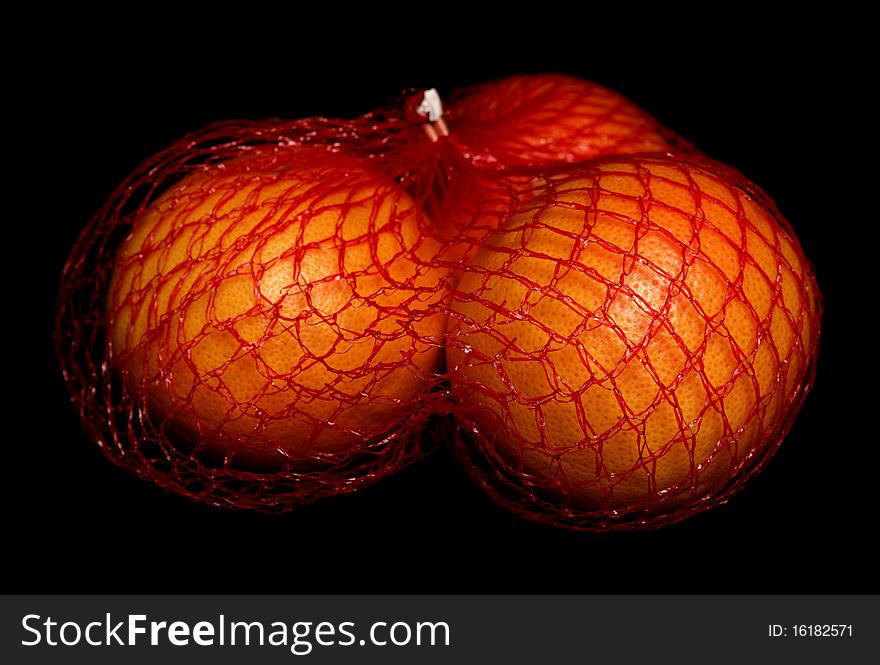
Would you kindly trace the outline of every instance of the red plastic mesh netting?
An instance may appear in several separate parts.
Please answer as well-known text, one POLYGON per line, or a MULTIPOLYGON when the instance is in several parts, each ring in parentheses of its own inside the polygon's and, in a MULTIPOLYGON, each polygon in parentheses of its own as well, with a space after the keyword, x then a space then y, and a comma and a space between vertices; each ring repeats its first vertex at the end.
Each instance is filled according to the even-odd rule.
POLYGON ((403 147, 425 143, 418 125, 375 113, 355 121, 226 122, 189 135, 143 165, 120 186, 83 232, 64 271, 56 333, 65 376, 88 433, 113 461, 169 489, 217 505, 282 510, 311 499, 360 487, 400 468, 421 453, 421 427, 430 414, 430 396, 442 364, 443 316, 435 310, 445 272, 432 263, 439 245, 421 208, 404 187, 411 151, 403 147))
POLYGON ((456 417, 462 428, 457 451, 479 483, 501 504, 534 520, 582 529, 661 526, 725 501, 770 458, 787 432, 812 381, 819 331, 820 299, 813 273, 789 226, 766 196, 734 170, 701 158, 673 159, 663 154, 605 157, 534 180, 536 195, 475 251, 456 277, 447 330, 447 357, 456 417))
POLYGON ((711 162, 621 96, 594 84, 559 75, 508 78, 453 95, 444 124, 428 124, 414 111, 422 96, 354 120, 223 122, 191 134, 145 163, 122 184, 84 230, 64 270, 56 330, 61 365, 88 434, 114 462, 170 490, 213 504, 273 511, 362 487, 411 463, 437 438, 449 439, 473 476, 500 502, 526 517, 580 529, 663 524, 724 500, 773 454, 809 386, 818 335, 819 299, 812 273, 787 225, 766 197, 737 173, 711 162))

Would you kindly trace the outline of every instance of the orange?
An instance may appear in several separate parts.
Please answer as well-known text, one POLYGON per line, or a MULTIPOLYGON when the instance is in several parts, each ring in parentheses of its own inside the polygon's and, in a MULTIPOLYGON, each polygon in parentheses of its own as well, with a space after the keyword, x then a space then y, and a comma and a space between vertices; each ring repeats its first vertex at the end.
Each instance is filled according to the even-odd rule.
POLYGON ((590 81, 560 74, 515 75, 462 91, 449 102, 448 121, 452 137, 475 164, 494 169, 528 166, 547 166, 564 162, 576 162, 604 155, 669 151, 672 137, 653 117, 622 95, 590 81))
POLYGON ((466 89, 453 96, 449 106, 450 140, 460 158, 451 160, 445 166, 449 182, 436 213, 443 237, 452 241, 443 256, 452 261, 467 260, 474 250, 509 214, 514 207, 531 197, 533 187, 529 175, 535 169, 609 155, 678 150, 684 145, 646 112, 621 95, 590 81, 560 74, 515 75, 466 89))
POLYGON ((641 509, 658 514, 714 496, 779 440, 784 431, 791 406, 799 398, 818 336, 818 290, 796 239, 778 223, 772 212, 721 168, 658 157, 606 158, 545 179, 545 194, 512 216, 462 270, 448 320, 447 363, 463 426, 475 432, 483 453, 526 491, 550 494, 562 505, 576 510, 605 512, 641 509))
POLYGON ((248 465, 280 464, 299 457, 350 452, 388 435, 411 415, 440 359, 444 318, 432 309, 438 297, 439 272, 426 264, 437 249, 423 238, 421 212, 397 185, 348 158, 312 153, 293 158, 248 157, 203 169, 180 180, 141 213, 119 251, 107 301, 113 361, 133 395, 144 398, 151 419, 173 429, 198 448, 228 461, 248 465))

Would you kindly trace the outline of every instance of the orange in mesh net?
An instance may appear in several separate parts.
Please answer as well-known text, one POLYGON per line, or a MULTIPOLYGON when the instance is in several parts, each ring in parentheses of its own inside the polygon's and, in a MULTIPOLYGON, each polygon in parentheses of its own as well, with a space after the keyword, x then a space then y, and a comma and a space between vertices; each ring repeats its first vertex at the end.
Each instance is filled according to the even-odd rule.
POLYGON ((469 438, 457 446, 480 481, 500 501, 537 520, 584 528, 666 523, 723 500, 773 453, 787 430, 810 382, 818 335, 819 295, 811 269, 786 223, 757 189, 729 169, 704 161, 680 161, 659 155, 601 159, 545 178, 543 194, 514 215, 476 253, 458 277, 447 331, 447 357, 457 416, 469 438))
POLYGON ((675 151, 679 153, 692 150, 687 142, 660 125, 652 116, 623 96, 593 82, 560 74, 538 74, 513 76, 467 88, 454 95, 450 103, 449 125, 452 139, 471 161, 483 167, 497 169, 552 166, 565 162, 576 162, 605 155, 675 151))
POLYGON ((443 314, 436 309, 446 271, 432 265, 438 246, 427 231, 431 224, 404 182, 412 136, 424 138, 418 127, 369 115, 351 122, 316 118, 294 121, 219 123, 184 138, 145 163, 116 190, 81 235, 65 268, 55 329, 66 379, 88 434, 114 462, 173 491, 211 504, 280 511, 323 496, 354 490, 396 471, 423 452, 422 432, 442 361, 443 314))
POLYGON ((534 195, 534 175, 544 168, 609 155, 647 152, 692 154, 696 152, 688 143, 661 125, 645 111, 621 95, 590 81, 559 74, 538 74, 513 76, 464 89, 453 95, 449 103, 447 152, 441 172, 451 182, 434 202, 439 208, 433 212, 443 236, 452 240, 444 258, 454 261, 470 259, 469 250, 504 220, 513 209, 534 195))
POLYGON ((245 158, 191 174, 171 187, 139 217, 119 250, 108 296, 108 318, 115 365, 134 392, 146 395, 153 414, 200 448, 230 464, 244 464, 249 468, 280 465, 308 454, 345 452, 393 431, 397 422, 407 419, 439 364, 443 317, 429 310, 439 296, 440 272, 425 263, 437 250, 419 234, 420 215, 411 197, 388 179, 332 154, 304 152, 269 160, 245 158))

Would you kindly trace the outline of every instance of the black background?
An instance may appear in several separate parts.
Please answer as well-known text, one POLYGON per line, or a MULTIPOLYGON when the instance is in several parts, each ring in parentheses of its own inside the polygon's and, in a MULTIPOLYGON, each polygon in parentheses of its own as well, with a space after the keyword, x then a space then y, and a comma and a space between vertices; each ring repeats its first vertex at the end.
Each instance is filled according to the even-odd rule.
POLYGON ((858 312, 875 288, 858 275, 871 212, 856 182, 863 169, 855 155, 869 132, 857 88, 847 77, 859 60, 822 39, 833 26, 810 26, 795 40, 787 27, 753 20, 722 34, 715 23, 698 28, 646 23, 639 32, 623 19, 602 31, 585 18, 540 27, 523 18, 517 28, 469 26, 460 13, 426 38, 420 33, 432 19, 411 15, 408 28, 359 31, 357 15, 344 32, 320 22, 229 16, 215 25, 171 26, 142 38, 131 35, 131 25, 93 31, 35 30, 31 48, 11 65, 15 122, 9 137, 22 145, 7 192, 21 208, 7 223, 22 244, 5 245, 7 287, 16 313, 5 318, 7 375, 5 547, 12 562, 6 585, 20 592, 762 592, 877 592, 878 586, 867 538, 876 520, 872 461, 877 437, 856 378, 875 375, 870 349, 874 336, 858 312), (61 265, 78 231, 123 177, 147 157, 184 133, 216 119, 355 115, 392 100, 404 87, 437 87, 443 95, 456 87, 516 72, 563 71, 593 79, 624 93, 713 157, 737 166, 776 199, 815 265, 826 303, 818 381, 789 437, 768 468, 726 506, 657 532, 580 534, 527 523, 491 504, 444 450, 374 487, 277 516, 218 510, 169 495, 113 467, 84 436, 68 399, 52 349, 51 329, 61 265))

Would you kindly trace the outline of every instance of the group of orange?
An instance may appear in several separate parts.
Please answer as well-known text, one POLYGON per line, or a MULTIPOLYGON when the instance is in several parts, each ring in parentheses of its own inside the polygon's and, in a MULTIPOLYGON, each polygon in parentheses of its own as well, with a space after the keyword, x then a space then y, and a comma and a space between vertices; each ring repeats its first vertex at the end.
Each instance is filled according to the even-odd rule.
POLYGON ((591 82, 560 75, 517 76, 471 88, 451 97, 441 124, 425 118, 429 131, 415 135, 430 162, 406 173, 389 173, 387 153, 351 155, 328 142, 245 150, 236 158, 195 167, 140 208, 117 252, 105 298, 110 361, 125 391, 140 400, 141 417, 209 467, 232 468, 271 478, 272 474, 317 475, 362 456, 387 456, 406 427, 424 428, 431 413, 451 413, 456 425, 454 447, 473 475, 497 500, 529 517, 583 529, 670 522, 724 500, 767 460, 785 435, 809 385, 819 332, 820 298, 814 277, 791 229, 765 195, 737 172, 705 157, 622 96, 591 82))

